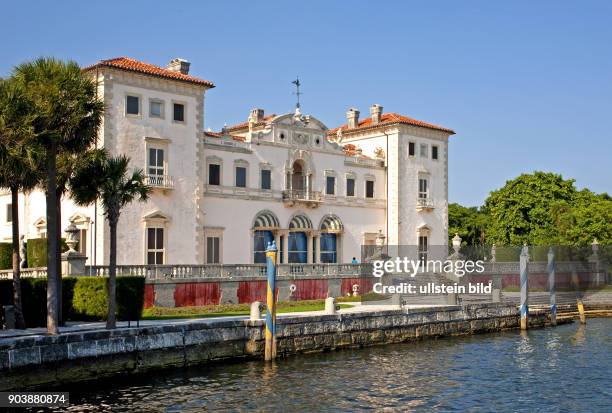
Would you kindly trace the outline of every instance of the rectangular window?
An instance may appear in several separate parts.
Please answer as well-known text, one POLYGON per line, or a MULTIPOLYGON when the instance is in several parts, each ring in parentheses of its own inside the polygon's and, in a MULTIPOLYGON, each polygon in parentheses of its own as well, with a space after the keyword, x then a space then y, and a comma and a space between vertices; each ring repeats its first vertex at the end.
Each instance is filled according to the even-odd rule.
POLYGON ((78 251, 83 255, 87 255, 87 237, 88 239, 87 233, 87 229, 81 229, 79 230, 79 234, 78 251))
POLYGON ((427 199, 428 197, 428 183, 427 179, 423 178, 419 178, 419 188, 418 197, 421 199, 427 199))
POLYGON ((12 223, 13 219, 12 212, 12 203, 10 203, 6 205, 6 222, 8 223, 12 223))
POLYGON ((366 198, 374 198, 374 181, 372 180, 366 180, 366 198))
POLYGON ((326 194, 329 195, 334 195, 335 193, 335 177, 331 176, 327 176, 326 179, 326 194))
POLYGON ((161 118, 162 116, 162 107, 163 103, 160 101, 150 101, 150 116, 152 117, 161 118))
POLYGON ((420 147, 420 156, 423 158, 427 158, 428 156, 428 145, 426 144, 421 144, 420 147))
POLYGON ((347 178, 346 183, 346 196, 350 196, 351 197, 355 196, 355 179, 353 178, 347 178))
POLYGON ((211 185, 220 185, 220 165, 216 164, 209 164, 208 179, 208 184, 211 185))
POLYGON ((148 169, 148 175, 164 176, 164 150, 155 148, 149 148, 148 169))
POLYGON ((413 142, 409 142, 409 156, 415 156, 415 143, 413 142))
POLYGON ((235 178, 236 181, 234 186, 244 188, 246 187, 246 175, 247 171, 245 167, 236 167, 235 170, 236 175, 235 178))
POLYGON ((206 248, 207 249, 206 260, 207 264, 215 264, 220 263, 220 237, 207 237, 207 241, 206 248))
POLYGON ((126 95, 126 114, 135 115, 139 115, 140 113, 139 109, 140 109, 139 97, 135 96, 128 95, 127 97, 126 95))
POLYGON ((438 146, 432 146, 432 159, 434 160, 438 160, 438 146))
POLYGON ((419 260, 423 261, 427 261, 428 249, 428 237, 426 236, 419 236, 418 246, 418 250, 419 260))
POLYGON ((174 118, 173 116, 174 121, 179 122, 184 122, 184 105, 182 104, 174 103, 173 106, 174 118))
POLYGON ((271 170, 267 170, 263 169, 265 170, 261 170, 261 189, 266 190, 270 190, 271 188, 271 170))
POLYGON ((152 265, 159 265, 164 263, 164 228, 147 228, 147 264, 152 265))

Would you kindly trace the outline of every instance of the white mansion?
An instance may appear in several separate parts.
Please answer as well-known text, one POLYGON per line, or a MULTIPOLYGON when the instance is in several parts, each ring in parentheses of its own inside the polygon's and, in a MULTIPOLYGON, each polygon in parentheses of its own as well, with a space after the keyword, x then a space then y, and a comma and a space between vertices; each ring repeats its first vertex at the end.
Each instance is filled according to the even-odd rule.
MULTIPOLYGON (((389 245, 414 245, 424 252, 432 245, 447 245, 448 139, 452 130, 392 113, 383 113, 382 106, 372 105, 369 118, 362 119, 358 110, 348 109, 346 124, 331 130, 313 116, 301 115, 299 106, 293 113, 266 115, 262 109, 253 109, 244 123, 224 128, 221 132, 206 132, 204 126, 205 92, 215 86, 210 82, 189 75, 189 62, 175 58, 165 69, 124 57, 102 61, 84 70, 96 79, 106 108, 98 145, 107 148, 111 155, 127 154, 135 168, 144 168, 149 183, 154 189, 147 203, 133 202, 122 211, 118 233, 118 264, 199 264, 210 263, 243 264, 263 262, 266 243, 275 238, 282 263, 344 263, 361 256, 361 245, 372 245, 381 233, 389 245)), ((100 206, 76 207, 68 197, 63 200, 62 227, 66 228, 72 221, 80 230, 79 248, 91 265, 108 263, 109 231, 100 206)), ((20 227, 26 238, 46 237, 44 193, 35 191, 20 195, 20 227)), ((0 235, 5 242, 11 238, 10 194, 5 192, 0 197, 0 235)))

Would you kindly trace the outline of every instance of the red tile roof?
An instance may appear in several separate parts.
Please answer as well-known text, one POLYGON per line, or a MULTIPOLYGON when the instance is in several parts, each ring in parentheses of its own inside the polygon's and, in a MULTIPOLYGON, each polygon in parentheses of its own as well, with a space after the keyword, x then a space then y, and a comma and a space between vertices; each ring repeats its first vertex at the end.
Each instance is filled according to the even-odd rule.
POLYGON ((93 65, 84 68, 83 71, 88 71, 100 67, 108 67, 145 74, 146 75, 154 76, 168 79, 182 81, 200 85, 210 88, 216 87, 212 82, 189 75, 184 74, 154 65, 126 57, 119 57, 117 58, 103 60, 93 65))
POLYGON ((234 140, 239 141, 245 141, 245 138, 241 136, 232 135, 224 134, 223 132, 219 132, 205 131, 204 134, 206 136, 216 138, 230 137, 234 140))
MULTIPOLYGON (((227 130, 231 130, 248 129, 249 123, 247 120, 246 122, 244 122, 229 126, 226 127, 227 130)), ((255 123, 254 124, 253 126, 255 127, 263 125, 268 121, 272 119, 277 116, 276 114, 272 114, 270 115, 264 116, 263 120, 255 123)))
POLYGON ((387 126, 395 124, 404 124, 422 127, 436 130, 452 134, 456 134, 453 130, 429 123, 404 116, 394 113, 386 113, 382 115, 381 121, 377 124, 372 124, 372 118, 367 118, 360 121, 357 128, 349 129, 348 125, 343 125, 337 128, 332 129, 327 132, 330 135, 336 134, 339 129, 341 129, 343 133, 347 132, 349 133, 353 131, 359 131, 370 128, 376 128, 382 126, 387 126))

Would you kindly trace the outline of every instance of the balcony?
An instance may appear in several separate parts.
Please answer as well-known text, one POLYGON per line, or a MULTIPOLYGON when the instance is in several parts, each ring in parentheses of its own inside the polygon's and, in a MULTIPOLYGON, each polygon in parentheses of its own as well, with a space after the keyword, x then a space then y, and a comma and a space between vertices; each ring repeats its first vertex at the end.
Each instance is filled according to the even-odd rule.
POLYGON ((145 177, 146 184, 154 188, 169 189, 174 189, 174 184, 171 176, 165 175, 159 175, 147 174, 145 177))
POLYGON ((417 198, 417 211, 430 211, 434 209, 434 206, 433 199, 429 198, 417 198))
POLYGON ((296 204, 304 204, 309 207, 314 208, 318 207, 321 202, 321 191, 294 190, 284 190, 282 193, 282 199, 285 206, 293 206, 296 204))

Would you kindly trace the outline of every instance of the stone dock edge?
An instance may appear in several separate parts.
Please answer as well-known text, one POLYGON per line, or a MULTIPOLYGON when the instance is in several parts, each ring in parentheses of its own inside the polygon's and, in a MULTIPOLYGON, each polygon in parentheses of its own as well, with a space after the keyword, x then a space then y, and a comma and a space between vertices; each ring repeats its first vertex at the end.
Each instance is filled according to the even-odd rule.
MULTIPOLYGON (((263 320, 214 320, 190 320, 175 324, 66 333, 56 336, 25 336, 0 340, 0 390, 30 389, 124 375, 137 374, 157 369, 187 366, 227 359, 249 359, 262 357, 264 345, 264 331, 263 320)), ((407 342, 427 338, 495 332, 519 327, 519 314, 516 305, 496 304, 474 304, 463 306, 446 306, 417 309, 403 309, 327 315, 284 317, 277 321, 277 350, 280 357, 309 352, 320 352, 348 348, 407 342)), ((550 316, 546 310, 530 311, 529 323, 531 328, 548 325, 550 316)))

